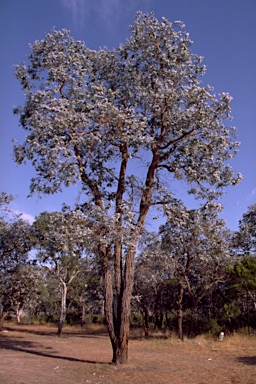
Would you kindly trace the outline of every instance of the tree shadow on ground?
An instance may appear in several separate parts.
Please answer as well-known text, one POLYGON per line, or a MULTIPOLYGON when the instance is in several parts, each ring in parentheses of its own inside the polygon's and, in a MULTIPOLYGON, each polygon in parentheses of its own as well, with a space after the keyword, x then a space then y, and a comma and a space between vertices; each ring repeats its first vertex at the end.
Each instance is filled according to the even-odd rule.
POLYGON ((237 362, 238 361, 246 365, 256 365, 256 356, 241 356, 237 358, 237 362))
POLYGON ((51 347, 46 347, 36 342, 25 341, 18 338, 14 338, 10 339, 9 337, 5 338, 0 336, 0 349, 11 350, 26 353, 43 357, 56 359, 65 360, 73 362, 78 362, 94 364, 104 364, 102 365, 111 364, 108 362, 104 362, 96 361, 81 359, 65 356, 56 355, 59 353, 51 347))
MULTIPOLYGON (((10 327, 6 327, 3 329, 9 332, 17 332, 26 333, 44 336, 57 336, 57 326, 56 329, 52 328, 47 329, 46 327, 42 329, 36 328, 35 329, 27 327, 21 326, 14 326, 10 327)), ((89 337, 107 337, 107 331, 104 329, 89 330, 81 328, 81 332, 80 330, 75 330, 69 331, 64 328, 61 337, 70 336, 89 337)))
MULTIPOLYGON (((60 338, 70 337, 93 338, 109 338, 106 326, 105 327, 93 329, 89 327, 83 326, 81 330, 77 329, 69 330, 64 327, 60 338)), ((50 328, 44 327, 32 327, 24 325, 18 325, 16 326, 8 326, 4 327, 4 330, 10 332, 15 332, 32 334, 42 336, 50 336, 57 337, 57 328, 49 327, 50 328)), ((168 339, 168 336, 165 331, 161 331, 156 333, 153 331, 146 337, 141 327, 131 327, 129 339, 132 340, 157 339, 168 339)))
POLYGON ((16 326, 18 327, 4 327, 4 331, 13 332, 17 332, 33 334, 37 335, 46 336, 56 336, 57 334, 57 328, 56 331, 52 329, 36 330, 28 328, 25 328, 21 326, 16 326))

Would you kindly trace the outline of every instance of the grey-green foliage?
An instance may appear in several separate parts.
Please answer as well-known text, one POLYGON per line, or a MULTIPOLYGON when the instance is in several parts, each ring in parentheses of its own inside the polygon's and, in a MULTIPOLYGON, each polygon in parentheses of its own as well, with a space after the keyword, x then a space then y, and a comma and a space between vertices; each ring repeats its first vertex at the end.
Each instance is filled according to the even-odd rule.
POLYGON ((42 212, 36 219, 32 227, 34 237, 37 241, 36 247, 37 251, 37 256, 41 263, 50 266, 56 267, 56 264, 65 269, 69 267, 75 269, 79 265, 79 261, 84 255, 86 246, 89 242, 88 237, 90 234, 87 218, 80 210, 72 211, 63 211, 50 213, 46 212, 42 212))
POLYGON ((239 223, 239 230, 236 234, 235 240, 235 244, 238 250, 243 254, 248 254, 246 255, 255 254, 256 250, 256 204, 255 204, 248 206, 247 212, 244 213, 242 218, 239 223))
MULTIPOLYGON (((21 125, 28 131, 25 142, 15 147, 16 160, 21 164, 26 158, 31 160, 36 171, 36 177, 32 179, 31 190, 46 193, 53 193, 60 190, 61 186, 82 181, 83 188, 97 201, 101 199, 115 199, 119 177, 120 165, 124 159, 141 164, 145 169, 142 179, 142 186, 152 155, 156 164, 155 172, 160 182, 155 184, 155 192, 170 171, 177 179, 183 179, 194 185, 192 192, 205 194, 207 185, 213 185, 218 189, 237 182, 227 161, 235 155, 238 143, 232 140, 234 129, 224 125, 224 120, 230 118, 230 96, 224 92, 217 99, 211 87, 200 84, 200 78, 205 70, 201 57, 191 52, 192 43, 181 22, 172 23, 165 19, 160 22, 152 14, 146 15, 138 13, 134 24, 131 28, 131 37, 116 49, 94 51, 87 48, 83 42, 75 40, 67 30, 53 31, 42 40, 31 45, 31 53, 28 57, 29 64, 16 65, 16 75, 23 87, 26 97, 24 105, 14 110, 20 115, 21 125)), ((142 190, 134 168, 125 177, 125 189, 130 196, 134 194, 134 188, 140 196, 142 190)))
POLYGON ((0 196, 0 270, 7 272, 12 270, 18 264, 26 264, 28 257, 28 253, 32 247, 33 243, 30 231, 30 227, 29 223, 22 219, 20 215, 16 214, 10 209, 8 204, 13 200, 13 196, 7 194, 2 192, 0 196))
POLYGON ((232 232, 226 226, 224 221, 218 218, 218 211, 215 204, 208 204, 199 209, 188 209, 180 203, 178 204, 173 204, 169 212, 169 217, 166 223, 160 229, 162 240, 162 251, 169 262, 169 268, 173 270, 173 275, 183 284, 195 302, 200 301, 201 299, 209 289, 218 283, 223 282, 227 279, 226 267, 233 264, 231 253, 232 232))
POLYGON ((138 285, 141 291, 145 285, 144 292, 152 290, 157 286, 172 278, 177 280, 183 286, 185 290, 195 302, 199 302, 209 289, 215 285, 226 280, 227 276, 226 269, 227 265, 232 265, 231 248, 232 232, 226 228, 225 224, 222 220, 218 218, 218 212, 215 205, 211 206, 206 206, 196 210, 187 209, 179 200, 173 200, 172 204, 168 212, 168 218, 165 224, 160 227, 158 238, 152 234, 152 240, 149 240, 140 254, 136 265, 135 276, 139 283, 138 285))
POLYGON ((18 215, 12 212, 8 206, 13 198, 12 196, 2 192, 0 196, 0 283, 0 315, 7 312, 12 307, 28 307, 35 298, 35 294, 38 277, 38 271, 34 266, 29 264, 28 256, 30 251, 33 246, 33 241, 29 223, 25 221, 18 215))
POLYGON ((33 234, 38 241, 37 246, 37 257, 42 265, 48 268, 60 285, 61 295, 60 315, 58 333, 61 334, 66 317, 66 304, 68 288, 71 283, 81 271, 82 264, 82 260, 88 240, 87 238, 89 230, 87 228, 88 223, 85 215, 79 210, 74 211, 64 210, 64 212, 55 212, 51 213, 43 212, 37 217, 33 226, 33 234))

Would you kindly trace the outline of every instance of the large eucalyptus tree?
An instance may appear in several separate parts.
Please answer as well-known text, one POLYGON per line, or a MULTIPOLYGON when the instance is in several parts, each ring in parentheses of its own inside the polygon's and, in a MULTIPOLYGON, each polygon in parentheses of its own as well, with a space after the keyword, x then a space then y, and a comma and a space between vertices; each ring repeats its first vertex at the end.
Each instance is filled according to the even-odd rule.
POLYGON ((181 22, 172 23, 164 18, 159 22, 154 15, 138 13, 131 29, 131 37, 116 49, 94 51, 87 48, 83 42, 77 41, 65 30, 51 32, 42 40, 33 42, 27 64, 23 63, 16 66, 16 76, 20 81, 26 96, 25 104, 15 110, 27 135, 24 143, 15 147, 16 162, 21 163, 27 159, 31 161, 36 171, 36 177, 31 180, 31 192, 54 193, 71 184, 79 184, 84 194, 88 210, 94 209, 97 226, 97 251, 102 265, 105 284, 105 311, 109 334, 113 349, 113 363, 126 363, 128 358, 129 319, 134 270, 134 259, 138 240, 144 227, 146 218, 151 207, 168 203, 174 179, 183 180, 189 186, 190 192, 200 197, 216 197, 225 186, 237 183, 238 179, 227 162, 236 154, 237 143, 234 139, 235 131, 223 122, 230 117, 230 96, 226 93, 216 96, 211 87, 202 85, 199 81, 205 70, 200 57, 192 52, 192 43, 181 22))

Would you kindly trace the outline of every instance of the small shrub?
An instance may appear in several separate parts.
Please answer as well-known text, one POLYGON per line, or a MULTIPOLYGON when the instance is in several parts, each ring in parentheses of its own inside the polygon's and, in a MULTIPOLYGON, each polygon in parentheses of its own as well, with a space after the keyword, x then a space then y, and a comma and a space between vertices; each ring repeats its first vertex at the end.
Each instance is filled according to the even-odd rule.
POLYGON ((105 315, 103 314, 94 314, 90 313, 85 315, 84 323, 87 324, 105 324, 105 315))
POLYGON ((138 327, 142 326, 143 322, 142 316, 140 312, 135 312, 131 314, 130 319, 130 326, 138 327))

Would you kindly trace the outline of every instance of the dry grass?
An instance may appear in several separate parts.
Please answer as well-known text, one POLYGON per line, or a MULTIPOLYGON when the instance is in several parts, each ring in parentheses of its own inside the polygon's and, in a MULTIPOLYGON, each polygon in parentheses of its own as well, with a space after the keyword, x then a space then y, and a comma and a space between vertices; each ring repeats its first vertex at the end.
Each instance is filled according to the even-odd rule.
POLYGON ((237 335, 227 337, 221 342, 202 336, 182 342, 172 335, 165 337, 161 334, 157 334, 147 340, 140 338, 140 332, 134 330, 129 345, 129 364, 117 367, 109 363, 112 357, 111 345, 105 330, 100 326, 86 327, 82 332, 80 328, 66 327, 63 337, 59 338, 55 336, 56 328, 37 326, 11 326, 8 331, 0 334, 0 383, 11 384, 70 384, 85 383, 100 384, 143 383, 178 384, 256 384, 256 338, 237 335))

